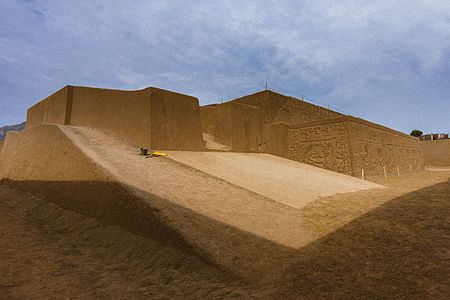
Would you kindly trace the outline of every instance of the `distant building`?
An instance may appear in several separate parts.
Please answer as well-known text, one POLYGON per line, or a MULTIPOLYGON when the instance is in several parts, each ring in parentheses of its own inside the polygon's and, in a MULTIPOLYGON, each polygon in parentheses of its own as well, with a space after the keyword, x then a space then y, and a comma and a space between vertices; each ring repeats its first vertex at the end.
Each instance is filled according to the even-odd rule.
POLYGON ((420 138, 421 141, 427 141, 438 140, 442 140, 449 139, 449 134, 439 133, 437 134, 430 134, 422 135, 420 138))

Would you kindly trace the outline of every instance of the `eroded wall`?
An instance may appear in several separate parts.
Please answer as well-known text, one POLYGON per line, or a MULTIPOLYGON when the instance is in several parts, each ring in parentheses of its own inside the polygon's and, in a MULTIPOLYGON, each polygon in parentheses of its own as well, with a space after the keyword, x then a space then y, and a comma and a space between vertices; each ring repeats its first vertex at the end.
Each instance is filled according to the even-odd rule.
POLYGON ((72 92, 72 87, 66 86, 45 99, 39 102, 28 109, 27 114, 27 118, 26 127, 27 129, 35 127, 45 123, 63 124, 67 124, 68 110, 69 106, 67 102, 70 97, 70 93, 72 92))
POLYGON ((366 175, 384 175, 383 167, 385 167, 388 174, 397 174, 397 165, 401 173, 408 173, 423 168, 423 157, 421 145, 419 139, 370 122, 355 118, 350 118, 349 126, 351 147, 352 151, 354 173, 358 175, 363 168, 366 175))
POLYGON ((336 112, 291 97, 285 96, 269 90, 242 97, 226 103, 205 106, 201 108, 202 114, 202 132, 209 133, 215 135, 215 139, 222 144, 230 146, 235 151, 264 152, 271 152, 284 153, 278 145, 276 150, 269 148, 274 146, 273 139, 281 140, 274 136, 274 128, 271 127, 273 123, 305 123, 314 121, 327 119, 343 115, 336 112))
POLYGON ((234 151, 245 152, 262 152, 262 143, 263 127, 260 115, 260 110, 258 107, 236 103, 231 103, 232 133, 232 148, 234 151))
POLYGON ((424 164, 428 166, 450 166, 450 139, 448 140, 422 141, 421 143, 423 151, 424 160, 424 164))
POLYGON ((309 123, 291 124, 287 125, 286 148, 285 157, 291 159, 304 163, 326 169, 331 170, 350 175, 352 173, 352 169, 347 118, 342 117, 324 121, 318 121, 309 123))
POLYGON ((116 134, 122 137, 130 143, 137 146, 144 146, 151 147, 152 142, 151 135, 151 92, 147 89, 136 91, 124 91, 83 87, 73 87, 73 96, 71 112, 69 120, 70 125, 99 128, 116 134))
POLYGON ((261 115, 264 123, 268 125, 273 122, 302 123, 342 116, 342 114, 292 97, 282 95, 273 91, 267 90, 268 91, 263 91, 231 101, 259 107, 261 110, 261 115))
POLYGON ((213 105, 208 105, 200 107, 201 116, 202 132, 210 134, 215 135, 215 131, 217 119, 217 105, 215 104, 211 104, 213 105))
POLYGON ((228 105, 221 104, 216 106, 216 121, 214 125, 215 139, 218 142, 224 145, 229 146, 232 150, 232 126, 233 128, 232 121, 232 105, 228 104, 228 105))
POLYGON ((0 141, 0 156, 2 151, 2 150, 4 142, 2 141, 0 141))
POLYGON ((263 129, 263 125, 259 108, 255 106, 247 105, 234 102, 229 102, 223 104, 206 106, 201 108, 202 112, 202 131, 214 135, 217 142, 230 147, 233 151, 242 152, 261 152, 263 129))
POLYGON ((159 89, 151 88, 135 91, 127 91, 82 87, 75 87, 69 86, 64 88, 30 108, 27 114, 27 128, 32 128, 44 124, 52 123, 99 128, 117 135, 135 146, 143 146, 155 149, 180 150, 203 150, 203 141, 201 131, 200 112, 197 98, 159 89))
POLYGON ((155 88, 150 88, 151 94, 151 109, 152 141, 152 148, 156 149, 179 150, 200 150, 204 149, 201 127, 200 109, 198 99, 190 96, 168 91, 155 88))
POLYGON ((304 163, 354 176, 361 176, 364 169, 364 175, 372 175, 383 176, 385 166, 387 174, 397 174, 397 165, 401 173, 408 173, 423 167, 422 150, 418 139, 379 125, 348 116, 307 123, 293 124, 273 124, 272 128, 275 132, 269 144, 270 153, 278 155, 304 163), (281 149, 286 144, 286 150, 281 149))

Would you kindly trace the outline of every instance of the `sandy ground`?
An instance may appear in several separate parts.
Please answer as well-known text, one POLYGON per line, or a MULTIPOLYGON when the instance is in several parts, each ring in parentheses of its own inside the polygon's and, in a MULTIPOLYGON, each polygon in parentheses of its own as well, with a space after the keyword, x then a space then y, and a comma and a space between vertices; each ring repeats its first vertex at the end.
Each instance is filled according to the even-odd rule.
MULTIPOLYGON (((24 192, 0 184, 0 294, 2 299, 85 299, 102 298, 107 299, 234 298, 277 298, 281 297, 313 299, 346 298, 371 298, 446 299, 450 294, 450 172, 425 172, 381 181, 386 189, 359 192, 324 198, 302 209, 303 218, 316 225, 315 241, 291 253, 291 265, 281 280, 262 286, 233 278, 218 267, 213 267, 194 257, 112 226, 106 226, 94 220, 62 209, 24 192)), ((269 268, 276 268, 278 263, 274 257, 269 268)))
POLYGON ((22 191, 0 184, 0 287, 0 299, 167 299, 188 297, 192 299, 211 298, 252 298, 249 292, 237 283, 236 279, 192 256, 156 242, 127 232, 117 227, 103 225, 95 220, 61 208, 22 191))
POLYGON ((322 169, 287 159, 267 154, 257 153, 229 153, 182 151, 164 151, 169 154, 169 158, 192 167, 201 171, 262 195, 268 198, 295 208, 300 208, 311 202, 320 198, 340 193, 345 193, 374 188, 382 188, 382 186, 338 173, 322 169))
MULTIPOLYGON (((44 195, 39 198, 18 188, 32 187, 32 183, 25 185, 12 181, 4 181, 0 186, 0 296, 6 299, 91 298, 139 299, 202 298, 303 298, 307 299, 352 298, 448 298, 450 263, 450 172, 422 172, 376 181, 387 188, 366 190, 320 198, 297 210, 237 185, 167 158, 147 158, 137 155, 136 149, 96 130, 65 127, 66 135, 100 168, 105 168, 112 178, 137 195, 163 223, 176 231, 178 239, 168 244, 157 242, 151 234, 145 238, 61 208, 48 202, 44 195), (178 242, 191 247, 177 247, 178 242)), ((105 185, 100 183, 52 182, 53 188, 65 192, 69 199, 75 188, 103 189, 105 185)), ((134 198, 110 198, 111 201, 129 201, 134 198)))

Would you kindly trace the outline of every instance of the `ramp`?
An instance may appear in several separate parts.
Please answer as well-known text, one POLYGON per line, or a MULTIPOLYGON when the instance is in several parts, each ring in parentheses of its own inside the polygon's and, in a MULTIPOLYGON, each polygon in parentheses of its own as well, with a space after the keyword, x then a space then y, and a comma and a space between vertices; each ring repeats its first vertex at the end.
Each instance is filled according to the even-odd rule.
POLYGON ((292 251, 303 247, 318 237, 314 225, 304 220, 301 209, 294 209, 322 195, 373 187, 369 183, 339 174, 300 164, 269 155, 229 153, 225 152, 169 152, 169 157, 146 158, 139 155, 138 149, 117 137, 107 134, 100 130, 80 127, 56 125, 45 125, 8 135, 0 157, 0 177, 61 206, 93 217, 105 223, 116 225, 164 244, 198 255, 202 259, 244 278, 259 281, 282 276, 291 263, 292 251), (331 179, 327 188, 327 180, 319 180, 321 176, 331 179))
POLYGON ((340 193, 345 193, 382 187, 382 186, 338 173, 326 170, 290 160, 267 154, 253 153, 229 153, 207 152, 177 151, 169 151, 169 157, 174 160, 259 194, 278 202, 294 208, 300 208, 321 197, 331 196, 340 193))

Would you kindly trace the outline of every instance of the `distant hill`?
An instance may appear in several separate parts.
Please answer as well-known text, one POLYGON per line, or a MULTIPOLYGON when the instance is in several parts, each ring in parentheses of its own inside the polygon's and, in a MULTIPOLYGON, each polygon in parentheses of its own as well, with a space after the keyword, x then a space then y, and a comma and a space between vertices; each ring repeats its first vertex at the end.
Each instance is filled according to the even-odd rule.
POLYGON ((22 123, 14 125, 10 125, 2 127, 0 127, 0 141, 3 141, 7 132, 10 131, 19 131, 24 130, 26 122, 22 122, 22 123))

